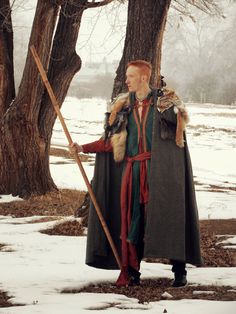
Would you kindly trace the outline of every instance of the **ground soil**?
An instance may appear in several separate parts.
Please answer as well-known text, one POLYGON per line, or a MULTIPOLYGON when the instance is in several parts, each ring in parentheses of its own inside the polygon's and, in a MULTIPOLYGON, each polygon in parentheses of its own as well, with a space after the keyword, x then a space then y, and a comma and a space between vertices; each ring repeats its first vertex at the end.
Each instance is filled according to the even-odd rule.
POLYGON ((12 297, 10 296, 9 295, 9 294, 4 291, 0 290, 0 308, 3 307, 17 306, 21 306, 25 304, 10 303, 12 302, 10 301, 12 297))
MULTIPOLYGON (((110 283, 96 285, 92 285, 81 290, 77 290, 63 291, 69 293, 87 292, 104 293, 120 293, 129 297, 133 297, 138 299, 140 303, 162 300, 162 293, 166 291, 176 300, 184 298, 195 299, 222 300, 236 300, 236 288, 217 286, 189 286, 179 289, 170 288, 171 280, 163 277, 158 279, 149 279, 143 280, 141 286, 135 287, 118 288, 110 283), (211 293, 192 293, 195 291, 214 291, 211 293)), ((47 194, 43 196, 33 196, 29 199, 21 201, 16 201, 8 203, 0 203, 0 215, 16 217, 21 217, 42 216, 44 217, 34 219, 29 223, 34 223, 62 219, 66 216, 74 216, 83 202, 86 193, 74 190, 63 189, 56 192, 47 194)), ((200 221, 201 237, 201 249, 205 267, 229 267, 236 266, 236 258, 235 249, 224 248, 220 242, 231 235, 236 235, 236 219, 226 219, 224 220, 204 220, 200 221)), ((46 230, 41 230, 41 232, 51 235, 76 236, 80 236, 84 234, 84 227, 81 226, 80 219, 75 219, 62 222, 57 222, 54 227, 46 230)), ((0 307, 11 306, 10 298, 5 292, 0 290, 0 307)), ((68 157, 68 152, 60 150, 60 155, 57 149, 53 149, 52 154, 56 156, 68 157)), ((146 259, 147 262, 160 262, 169 263, 169 260, 151 259, 146 259)), ((4 249, 4 242, 0 246, 0 251, 4 249)))
POLYGON ((229 286, 195 285, 188 285, 182 288, 175 288, 171 287, 172 279, 164 278, 160 278, 156 279, 148 279, 142 280, 140 286, 122 287, 116 287, 114 283, 105 283, 101 284, 91 285, 82 289, 67 289, 62 291, 62 293, 79 293, 83 292, 96 293, 113 293, 125 295, 128 297, 138 299, 140 303, 152 302, 157 301, 164 299, 178 300, 183 299, 197 299, 212 300, 231 301, 236 300, 236 289, 229 286), (168 297, 162 296, 165 291, 173 297, 168 297))
POLYGON ((0 291, 0 307, 7 307, 11 306, 11 302, 9 300, 10 298, 7 294, 7 293, 1 290, 0 291))
POLYGON ((53 192, 42 196, 32 196, 28 199, 20 201, 15 201, 7 203, 0 203, 0 214, 5 216, 10 215, 13 217, 29 217, 37 215, 40 216, 69 216, 74 215, 75 211, 82 203, 86 193, 80 191, 74 190, 62 189, 57 192, 53 192))

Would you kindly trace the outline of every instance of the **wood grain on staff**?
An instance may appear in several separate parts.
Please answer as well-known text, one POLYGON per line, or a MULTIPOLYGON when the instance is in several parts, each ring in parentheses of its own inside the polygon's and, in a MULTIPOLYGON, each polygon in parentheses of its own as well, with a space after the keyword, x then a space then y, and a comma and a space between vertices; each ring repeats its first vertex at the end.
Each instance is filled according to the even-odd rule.
MULTIPOLYGON (((121 261, 114 243, 106 223, 104 219, 101 211, 86 174, 81 161, 76 151, 73 156, 80 170, 88 190, 90 196, 95 208, 103 229, 105 233, 114 255, 118 265, 121 270, 121 261)), ((61 123, 69 144, 73 143, 72 139, 60 110, 60 108, 51 86, 49 82, 45 71, 38 55, 33 44, 30 48, 31 51, 43 81, 47 90, 53 106, 61 123)))

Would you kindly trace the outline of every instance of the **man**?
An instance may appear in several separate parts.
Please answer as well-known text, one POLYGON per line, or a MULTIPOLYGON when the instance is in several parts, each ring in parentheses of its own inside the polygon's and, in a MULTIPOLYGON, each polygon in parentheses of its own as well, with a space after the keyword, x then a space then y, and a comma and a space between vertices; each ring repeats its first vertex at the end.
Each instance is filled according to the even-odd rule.
MULTIPOLYGON (((201 261, 197 207, 195 197, 191 164, 184 131, 188 118, 185 108, 173 90, 166 88, 159 90, 152 90, 149 85, 151 74, 151 64, 143 60, 138 60, 128 63, 126 73, 126 82, 129 92, 120 96, 113 102, 111 111, 105 129, 104 137, 95 142, 80 146, 74 142, 72 148, 78 152, 91 153, 97 153, 93 186, 94 191, 119 251, 122 257, 122 270, 116 284, 119 286, 140 284, 140 263, 143 257, 157 257, 170 259, 175 277, 172 286, 179 287, 187 284, 185 262, 200 266, 201 261), (113 155, 115 163, 111 160, 111 151, 113 155)), ((88 234, 86 263, 91 266, 108 269, 115 268, 107 242, 96 217, 92 206, 90 210, 88 234)))

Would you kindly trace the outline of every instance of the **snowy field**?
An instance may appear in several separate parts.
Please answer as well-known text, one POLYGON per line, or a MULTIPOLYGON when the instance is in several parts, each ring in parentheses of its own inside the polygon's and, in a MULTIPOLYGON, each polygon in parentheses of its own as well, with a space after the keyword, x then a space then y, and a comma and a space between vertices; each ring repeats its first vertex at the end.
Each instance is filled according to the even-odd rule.
MULTIPOLYGON (((27 304, 21 307, 0 308, 0 314, 64 314, 93 313, 97 311, 101 313, 141 313, 145 310, 151 314, 162 314, 166 308, 168 314, 235 314, 236 301, 225 302, 217 301, 189 300, 152 302, 148 304, 138 304, 138 300, 115 294, 101 294, 82 293, 78 294, 60 294, 61 290, 67 288, 79 288, 95 282, 109 281, 113 282, 117 279, 118 271, 99 270, 86 266, 84 262, 86 237, 49 236, 38 231, 52 226, 55 222, 27 224, 37 217, 21 218, 16 218, 0 216, 0 243, 7 244, 3 252, 0 252, 0 288, 7 291, 14 296, 13 302, 27 304), (108 309, 101 310, 108 304, 108 309)), ((226 218, 236 218, 235 206, 236 202, 236 169, 235 165, 236 109, 208 104, 201 105, 195 104, 188 104, 191 122, 187 130, 187 136, 191 154, 196 185, 200 219, 226 218)), ((106 110, 106 102, 101 99, 87 99, 79 100, 68 97, 63 106, 62 112, 73 138, 81 144, 97 139, 102 134, 104 113, 106 110)), ((236 268, 196 268, 188 265, 188 284, 225 285, 233 286, 236 293, 236 268)), ((52 175, 58 187, 65 188, 86 189, 77 166, 70 160, 58 157, 51 157, 51 169, 52 175)), ((169 265, 148 263, 142 262, 141 268, 142 278, 172 277, 169 265)), ((53 145, 67 145, 66 139, 57 120, 54 129, 52 141, 53 145)), ((88 177, 92 179, 93 169, 93 162, 84 164, 88 177)), ((225 244, 236 244, 236 237, 231 237, 225 244)), ((12 197, 4 195, 1 201, 12 201, 12 197)))
MULTIPOLYGON (((236 108, 221 106, 215 106, 212 104, 196 104, 190 103, 186 105, 190 116, 190 123, 187 129, 187 135, 188 143, 192 160, 194 177, 195 177, 197 197, 199 208, 199 214, 201 219, 213 218, 236 218, 236 212, 235 208, 236 200, 236 185, 236 169, 235 165, 236 149, 236 108)), ((78 100, 72 97, 68 97, 62 108, 62 112, 72 136, 73 140, 83 144, 98 139, 101 135, 103 131, 103 125, 104 115, 107 105, 105 101, 101 99, 86 99, 78 100)), ((61 159, 57 157, 51 157, 51 169, 53 177, 58 186, 63 187, 82 189, 87 189, 80 174, 77 166, 69 163, 64 166, 55 164, 61 159), (63 178, 61 175, 61 171, 67 174, 63 178)), ((58 120, 55 125, 52 140, 52 144, 67 145, 67 141, 58 120)), ((93 174, 93 163, 85 164, 85 168, 90 180, 93 174)))

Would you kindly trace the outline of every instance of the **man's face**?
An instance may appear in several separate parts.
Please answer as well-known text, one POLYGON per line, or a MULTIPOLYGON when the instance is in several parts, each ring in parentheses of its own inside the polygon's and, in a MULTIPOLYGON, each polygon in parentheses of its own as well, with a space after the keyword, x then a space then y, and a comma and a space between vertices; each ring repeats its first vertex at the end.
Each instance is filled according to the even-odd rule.
POLYGON ((136 67, 131 65, 131 66, 128 67, 126 71, 126 80, 125 82, 127 85, 129 92, 136 92, 140 90, 144 83, 145 84, 146 82, 145 77, 142 75, 141 74, 139 68, 136 67))

